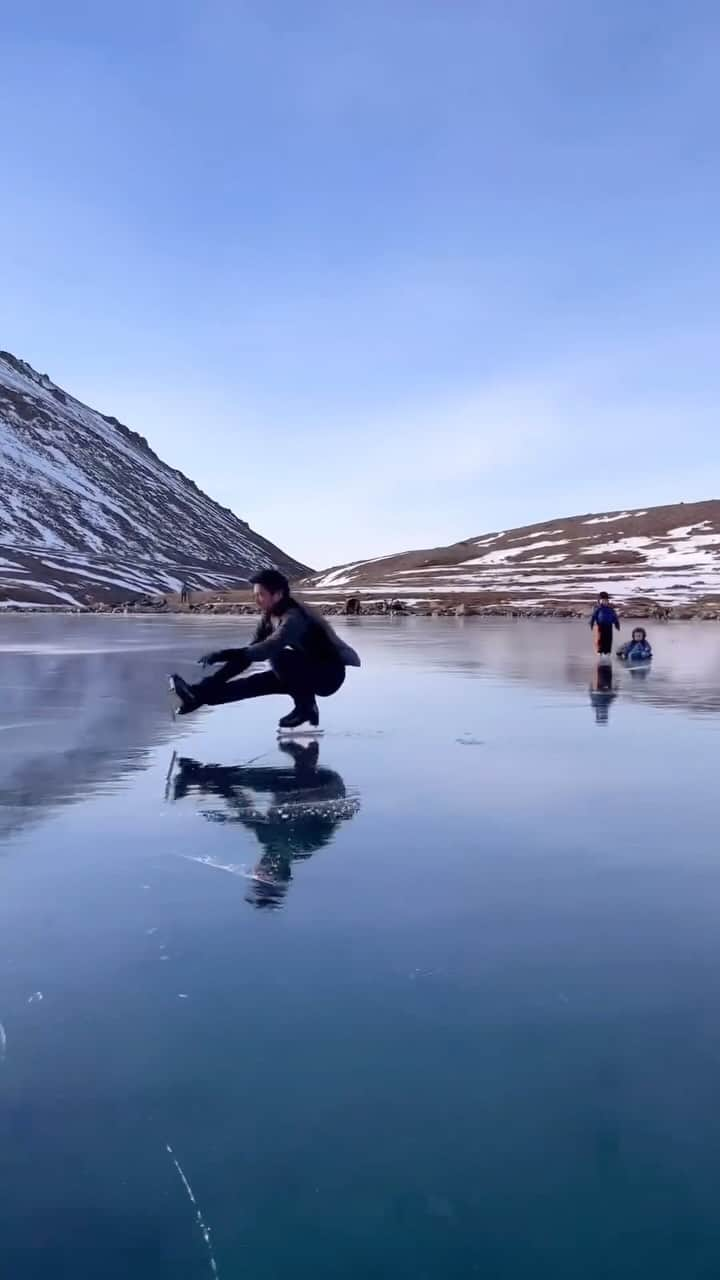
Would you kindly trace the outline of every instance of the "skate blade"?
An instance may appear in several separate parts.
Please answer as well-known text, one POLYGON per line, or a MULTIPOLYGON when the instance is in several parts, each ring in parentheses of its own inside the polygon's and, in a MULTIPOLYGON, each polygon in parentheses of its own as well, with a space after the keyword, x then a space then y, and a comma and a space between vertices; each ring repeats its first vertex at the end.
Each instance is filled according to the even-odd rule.
POLYGON ((181 701, 175 687, 172 675, 167 677, 167 688, 174 702, 175 708, 180 705, 181 701))
POLYGON ((167 687, 169 695, 169 708, 172 721, 175 722, 178 718, 177 714, 179 709, 180 703, 172 682, 172 680, 169 676, 167 682, 167 687))
POLYGON ((178 758, 177 751, 173 750, 172 756, 166 777, 165 790, 165 802, 171 799, 178 758))
POLYGON ((306 725, 295 728, 278 727, 277 732, 278 739, 293 738, 313 738, 323 736, 325 731, 321 728, 306 725))

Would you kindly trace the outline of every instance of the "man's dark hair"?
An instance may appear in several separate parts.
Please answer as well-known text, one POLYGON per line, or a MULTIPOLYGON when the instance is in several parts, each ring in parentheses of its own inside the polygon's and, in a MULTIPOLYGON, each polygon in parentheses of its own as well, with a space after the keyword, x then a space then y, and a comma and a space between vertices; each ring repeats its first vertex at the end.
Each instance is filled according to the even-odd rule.
POLYGON ((609 595, 607 592, 603 591, 601 593, 600 591, 598 598, 604 600, 609 600, 609 595))
POLYGON ((272 567, 268 567, 254 574, 250 579, 251 585, 257 585, 262 587, 273 594, 278 593, 285 595, 289 595, 289 581, 280 571, 272 567))

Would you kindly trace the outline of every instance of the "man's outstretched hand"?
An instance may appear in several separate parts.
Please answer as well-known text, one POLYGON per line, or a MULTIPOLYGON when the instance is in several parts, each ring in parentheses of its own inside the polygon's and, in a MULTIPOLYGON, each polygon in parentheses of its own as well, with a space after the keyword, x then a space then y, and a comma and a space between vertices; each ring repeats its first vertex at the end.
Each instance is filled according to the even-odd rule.
POLYGON ((198 659, 199 664, 206 667, 228 662, 232 662, 239 672, 246 669, 250 665, 250 661, 247 657, 244 649, 234 649, 212 652, 205 655, 198 659))
POLYGON ((197 660, 199 665, 206 667, 219 664, 224 661, 222 653, 219 651, 206 654, 202 656, 197 660))

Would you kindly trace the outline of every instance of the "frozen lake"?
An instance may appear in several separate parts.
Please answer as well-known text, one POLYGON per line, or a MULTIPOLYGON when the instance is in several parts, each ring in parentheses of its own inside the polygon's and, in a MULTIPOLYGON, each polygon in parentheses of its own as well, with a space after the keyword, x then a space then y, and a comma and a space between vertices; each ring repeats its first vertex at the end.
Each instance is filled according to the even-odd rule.
POLYGON ((365 664, 321 710, 327 732, 319 745, 279 750, 274 727, 287 702, 267 699, 172 721, 165 674, 210 648, 243 641, 249 619, 0 618, 0 1221, 3 1276, 11 1280, 203 1280, 217 1272, 221 1280, 459 1280, 477 1275, 491 1280, 695 1280, 720 1273, 716 1191, 720 1170, 720 864, 717 797, 720 744, 720 628, 713 624, 651 625, 656 658, 650 673, 598 672, 585 624, 466 619, 358 619, 342 626, 365 664))

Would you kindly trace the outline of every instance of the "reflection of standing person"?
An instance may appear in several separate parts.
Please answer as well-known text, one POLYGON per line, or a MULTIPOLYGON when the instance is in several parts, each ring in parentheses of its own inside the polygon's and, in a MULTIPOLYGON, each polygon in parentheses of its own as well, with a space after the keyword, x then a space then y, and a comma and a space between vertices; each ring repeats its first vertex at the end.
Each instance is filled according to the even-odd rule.
POLYGON ((598 662, 593 670, 590 687, 590 701, 595 711, 596 724, 604 724, 608 723, 610 705, 617 695, 613 685, 613 672, 612 665, 604 662, 598 662))
POLYGON ((612 651, 613 629, 620 630, 620 622, 615 609, 611 606, 608 592, 601 592, 598 597, 598 601, 590 620, 590 626, 594 633, 596 652, 601 655, 611 655, 612 651))

